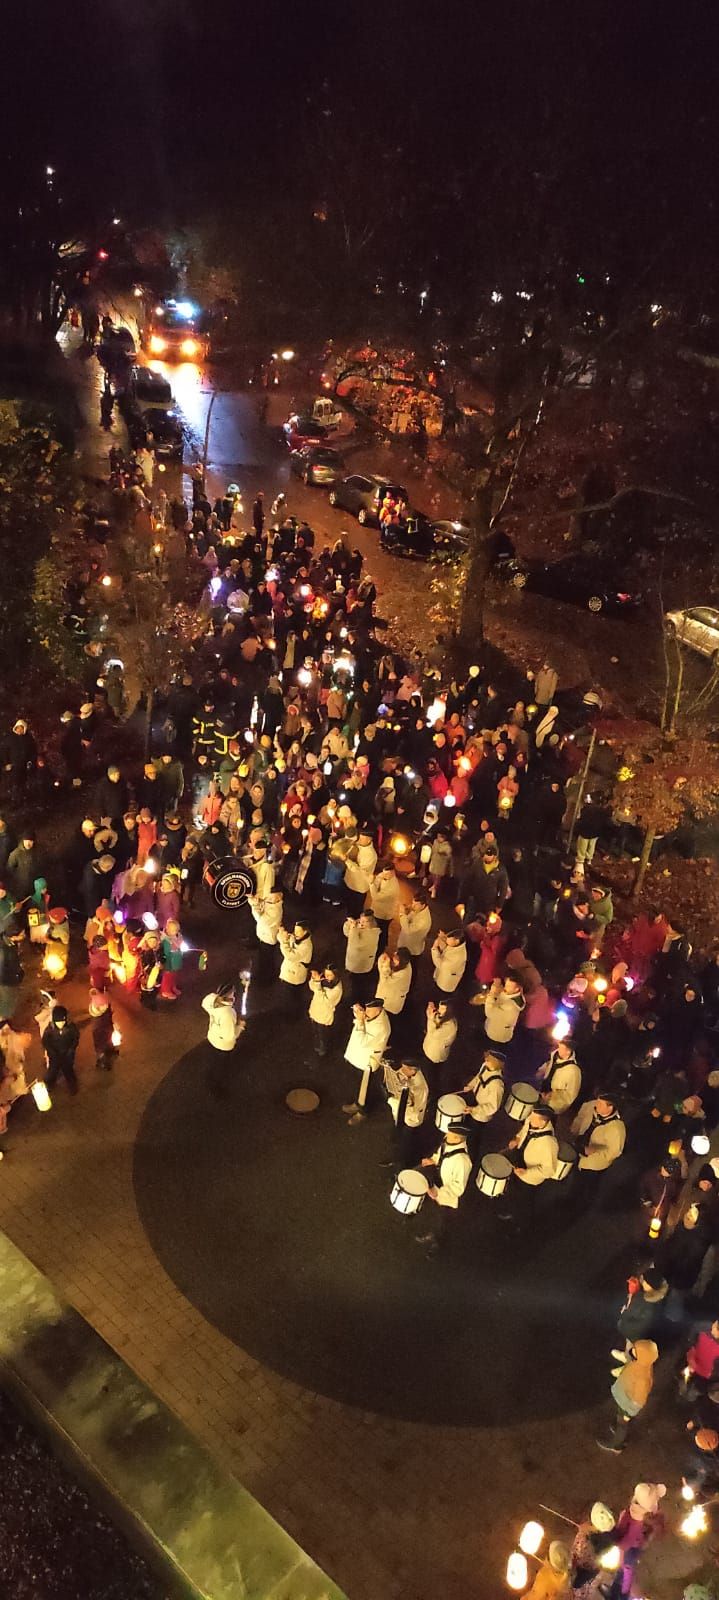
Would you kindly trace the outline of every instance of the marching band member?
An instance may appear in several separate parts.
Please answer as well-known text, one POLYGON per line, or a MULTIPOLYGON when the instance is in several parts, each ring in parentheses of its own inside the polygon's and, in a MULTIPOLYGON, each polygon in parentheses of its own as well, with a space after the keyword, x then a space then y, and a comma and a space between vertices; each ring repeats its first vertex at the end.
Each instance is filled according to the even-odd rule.
POLYGON ((283 913, 283 897, 281 891, 272 889, 263 898, 257 894, 248 896, 248 902, 255 924, 255 930, 259 945, 258 976, 261 982, 270 982, 276 973, 276 951, 283 913))
POLYGON ((538 1104, 522 1124, 515 1138, 510 1141, 508 1149, 518 1151, 514 1167, 514 1176, 529 1187, 537 1187, 549 1179, 553 1179, 558 1157, 558 1142, 554 1131, 552 1114, 546 1106, 538 1104))
POLYGON ((313 949, 312 939, 307 926, 299 919, 291 932, 281 927, 278 930, 278 941, 282 954, 282 960, 279 976, 280 980, 285 986, 289 1011, 294 1015, 298 1014, 300 1006, 303 987, 307 979, 312 959, 313 949))
POLYGON ((428 1083, 415 1058, 407 1057, 396 1067, 385 1061, 383 1067, 384 1085, 393 1122, 393 1142, 395 1149, 395 1155, 381 1165, 401 1168, 411 1166, 416 1158, 414 1148, 417 1138, 417 1131, 424 1122, 429 1095, 428 1083))
POLYGON ((314 1040, 314 1048, 317 1055, 321 1057, 326 1054, 337 1007, 342 998, 342 980, 336 968, 328 964, 321 973, 313 970, 308 981, 312 996, 309 1008, 309 1014, 314 1040))
POLYGON ((429 1157, 424 1158, 421 1164, 423 1169, 432 1169, 432 1173, 427 1173, 433 1180, 428 1191, 428 1199, 434 1203, 434 1209, 427 1213, 424 1232, 416 1235, 417 1242, 427 1245, 429 1255, 437 1252, 444 1229, 447 1212, 458 1209, 460 1200, 466 1189, 471 1172, 472 1164, 467 1148, 465 1131, 455 1126, 447 1130, 437 1150, 429 1157))
POLYGON ((355 1004, 353 1008, 353 1028, 345 1052, 345 1058, 349 1064, 362 1074, 358 1093, 355 1101, 343 1105, 342 1109, 348 1116, 350 1124, 358 1125, 366 1119, 368 1095, 379 1067, 390 1036, 391 1024, 381 999, 375 997, 365 1005, 355 1004))
POLYGON ((473 1096, 473 1100, 468 1105, 468 1114, 476 1124, 484 1124, 490 1121, 500 1109, 504 1095, 504 1080, 503 1076, 505 1057, 500 1052, 486 1051, 478 1072, 465 1084, 462 1093, 473 1096))
POLYGON ((536 1076, 541 1085, 541 1099, 557 1117, 568 1110, 577 1100, 581 1087, 581 1070, 575 1056, 573 1048, 569 1040, 565 1039, 557 1042, 548 1059, 538 1070, 536 1076))
POLYGON ((626 1129, 613 1096, 601 1091, 594 1100, 584 1102, 575 1117, 571 1129, 572 1135, 579 1137, 578 1152, 578 1166, 580 1170, 595 1172, 606 1170, 622 1155, 626 1139, 626 1129))

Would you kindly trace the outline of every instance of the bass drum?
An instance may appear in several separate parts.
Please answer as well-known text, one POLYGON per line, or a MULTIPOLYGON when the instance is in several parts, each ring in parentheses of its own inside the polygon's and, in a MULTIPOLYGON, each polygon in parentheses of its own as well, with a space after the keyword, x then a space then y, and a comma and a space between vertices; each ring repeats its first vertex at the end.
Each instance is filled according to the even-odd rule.
POLYGON ((248 896, 255 893, 256 885, 256 878, 253 870, 233 857, 225 857, 208 864, 204 873, 204 880, 211 889, 214 901, 222 909, 238 909, 246 903, 248 896))

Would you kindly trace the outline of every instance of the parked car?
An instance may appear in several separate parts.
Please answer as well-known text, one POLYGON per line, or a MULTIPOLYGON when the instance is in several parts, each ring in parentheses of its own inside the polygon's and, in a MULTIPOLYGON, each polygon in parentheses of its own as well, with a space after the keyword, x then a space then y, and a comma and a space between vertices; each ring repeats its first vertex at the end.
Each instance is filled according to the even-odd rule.
POLYGON ((341 480, 332 489, 329 496, 330 504, 348 511, 355 515, 362 525, 378 523, 378 514, 384 496, 388 493, 396 499, 404 501, 408 500, 407 490, 394 481, 378 475, 363 475, 355 474, 341 480))
POLYGON ((172 406, 174 402, 171 386, 165 377, 150 367, 140 365, 134 367, 130 387, 130 394, 132 399, 140 404, 160 404, 164 406, 172 406))
POLYGON ((327 485, 334 484, 340 479, 344 465, 344 459, 338 451, 319 445, 306 445, 301 449, 293 451, 290 456, 290 469, 293 474, 301 478, 309 485, 327 485))
POLYGON ((448 549, 452 549, 459 553, 465 552, 469 547, 471 531, 469 525, 462 520, 440 519, 432 519, 432 529, 439 540, 445 541, 448 549))
POLYGON ((158 460, 174 459, 182 461, 184 446, 184 433, 181 416, 175 408, 154 405, 144 407, 134 406, 126 416, 126 421, 131 445, 135 449, 148 443, 158 460))
POLYGON ((467 540, 458 529, 462 526, 442 519, 436 521, 419 512, 410 509, 401 522, 390 525, 381 531, 380 540, 381 546, 392 554, 426 560, 440 560, 449 561, 458 559, 467 549, 467 540))
POLYGON ((594 613, 605 613, 617 616, 630 616, 641 606, 641 597, 637 589, 620 589, 617 583, 615 562, 604 564, 598 559, 585 554, 569 556, 557 562, 527 561, 514 558, 496 564, 495 571, 500 579, 516 588, 529 590, 585 608, 594 613))
POLYGON ((283 432, 290 451, 302 450, 306 445, 319 443, 327 438, 328 430, 325 426, 311 417, 297 414, 292 414, 283 425, 283 432))
POLYGON ((719 668, 719 609, 707 606, 700 606, 684 610, 679 610, 667 613, 665 617, 666 630, 676 636, 681 642, 697 652, 711 659, 713 666, 719 668))

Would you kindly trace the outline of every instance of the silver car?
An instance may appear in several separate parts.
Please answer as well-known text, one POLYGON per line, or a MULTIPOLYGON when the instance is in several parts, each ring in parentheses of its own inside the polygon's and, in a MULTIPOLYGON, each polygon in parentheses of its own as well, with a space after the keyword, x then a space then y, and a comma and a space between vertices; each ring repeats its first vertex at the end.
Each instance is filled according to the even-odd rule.
POLYGON ((676 636, 681 642, 697 652, 712 659, 713 664, 719 667, 719 608, 699 606, 688 609, 670 612, 665 615, 666 630, 676 636))

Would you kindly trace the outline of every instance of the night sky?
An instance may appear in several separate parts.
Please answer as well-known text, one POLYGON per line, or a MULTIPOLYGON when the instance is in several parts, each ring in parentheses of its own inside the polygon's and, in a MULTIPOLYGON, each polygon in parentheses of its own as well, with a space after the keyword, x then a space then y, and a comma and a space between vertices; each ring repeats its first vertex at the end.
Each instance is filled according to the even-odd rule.
MULTIPOLYGON (((187 222, 198 206, 261 205, 267 193, 288 195, 307 183, 305 129, 349 128, 359 146, 401 148, 408 189, 425 209, 453 181, 471 206, 485 205, 499 170, 506 188, 528 184, 540 193, 551 187, 577 218, 593 209, 602 227, 619 215, 649 249, 666 224, 711 235, 718 131, 714 25, 705 11, 665 7, 520 3, 408 4, 403 0, 298 4, 265 0, 249 7, 240 0, 76 0, 69 8, 28 0, 5 32, 6 58, 25 65, 9 82, 0 114, 5 125, 4 161, 52 162, 141 221, 167 217, 187 222)), ((322 188, 321 157, 317 158, 317 188, 322 188)))

